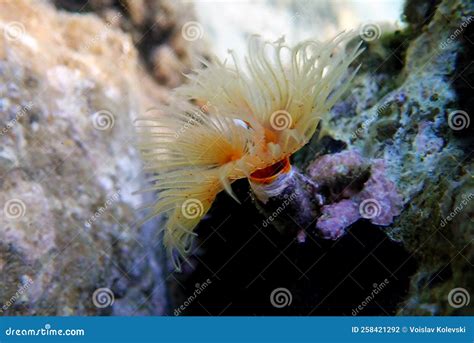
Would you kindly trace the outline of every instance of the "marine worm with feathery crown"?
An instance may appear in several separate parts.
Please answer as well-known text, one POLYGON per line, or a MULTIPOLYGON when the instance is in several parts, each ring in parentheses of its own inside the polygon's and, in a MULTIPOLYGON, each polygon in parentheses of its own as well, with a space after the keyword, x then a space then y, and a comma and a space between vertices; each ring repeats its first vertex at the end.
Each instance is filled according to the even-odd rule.
POLYGON ((195 234, 193 230, 210 208, 217 194, 223 190, 238 201, 230 185, 237 179, 248 178, 255 195, 263 205, 271 195, 283 191, 295 173, 289 162, 289 157, 307 143, 316 131, 319 123, 338 99, 347 89, 358 68, 341 83, 348 67, 361 52, 360 43, 348 52, 345 48, 346 43, 355 36, 350 33, 342 33, 325 42, 310 40, 304 41, 293 47, 286 45, 283 38, 275 42, 264 41, 258 36, 252 36, 249 40, 247 57, 242 65, 231 50, 232 63, 215 60, 202 62, 206 67, 189 75, 190 82, 175 89, 172 102, 160 108, 159 113, 137 119, 138 145, 145 163, 145 168, 151 175, 151 186, 143 191, 158 191, 158 200, 144 207, 150 210, 144 221, 164 213, 169 214, 164 231, 164 242, 176 267, 180 268, 180 257, 186 258, 195 234), (179 251, 179 257, 172 252, 179 251))

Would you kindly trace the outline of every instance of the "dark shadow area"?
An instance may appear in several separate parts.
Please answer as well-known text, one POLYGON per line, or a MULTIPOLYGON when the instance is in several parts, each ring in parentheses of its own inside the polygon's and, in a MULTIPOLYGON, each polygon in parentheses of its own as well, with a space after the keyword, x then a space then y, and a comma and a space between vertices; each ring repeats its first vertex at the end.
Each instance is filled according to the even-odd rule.
MULTIPOLYGON (((196 284, 201 284, 208 278, 213 282, 190 302, 182 314, 191 315, 349 315, 369 296, 373 296, 357 314, 364 315, 395 315, 398 306, 408 291, 410 277, 415 271, 415 262, 399 244, 391 241, 379 228, 363 221, 354 224, 347 235, 338 241, 326 241, 309 236, 304 243, 298 243, 296 239, 280 235, 273 227, 262 228, 264 218, 257 211, 248 195, 246 179, 235 183, 233 187, 242 203, 238 204, 226 194, 220 194, 212 209, 208 219, 202 222, 198 228, 199 241, 202 245, 202 253, 195 258, 196 268, 191 274, 175 274, 179 290, 183 293, 182 299, 188 299, 196 291, 196 284), (269 299, 272 291, 282 286, 291 292, 292 301, 290 305, 280 308, 273 307, 269 299), (374 295, 373 290, 383 283, 383 288, 374 295)), ((179 307, 182 302, 176 301, 175 307, 179 307)))

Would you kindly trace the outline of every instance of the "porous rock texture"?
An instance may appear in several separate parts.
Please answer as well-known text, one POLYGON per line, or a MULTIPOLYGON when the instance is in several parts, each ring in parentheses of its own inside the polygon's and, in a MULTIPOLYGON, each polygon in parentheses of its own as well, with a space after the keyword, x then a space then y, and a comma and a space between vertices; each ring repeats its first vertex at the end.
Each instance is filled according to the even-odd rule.
POLYGON ((110 14, 109 22, 93 14, 75 15, 60 11, 46 1, 13 0, 0 2, 0 188, 0 315, 94 315, 103 314, 126 315, 154 315, 166 313, 167 305, 164 261, 156 222, 142 228, 134 226, 139 218, 135 209, 143 200, 131 193, 143 186, 142 166, 133 145, 132 119, 156 102, 167 99, 168 89, 157 85, 147 76, 138 61, 133 41, 117 27, 121 16, 120 12, 110 14), (100 288, 108 288, 112 293, 93 293, 100 288))

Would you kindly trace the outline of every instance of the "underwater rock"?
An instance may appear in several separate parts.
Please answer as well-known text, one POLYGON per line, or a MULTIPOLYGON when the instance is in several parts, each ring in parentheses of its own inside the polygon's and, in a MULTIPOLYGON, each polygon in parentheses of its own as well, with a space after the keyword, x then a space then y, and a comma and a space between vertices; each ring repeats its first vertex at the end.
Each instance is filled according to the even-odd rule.
POLYGON ((53 2, 58 8, 81 13, 95 13, 109 23, 129 34, 146 67, 159 83, 168 87, 175 87, 186 80, 184 75, 200 65, 199 59, 206 59, 209 55, 209 49, 203 28, 196 20, 193 3, 189 2, 166 0, 146 0, 102 1, 54 0, 53 2))
POLYGON ((374 225, 387 226, 393 222, 393 218, 401 213, 402 200, 395 186, 385 175, 385 165, 382 159, 366 160, 356 149, 333 154, 324 155, 316 160, 308 169, 309 174, 319 187, 329 193, 325 197, 326 203, 321 209, 322 214, 318 219, 316 225, 317 231, 324 239, 336 239, 341 237, 349 226, 362 218, 369 219, 374 225))
POLYGON ((359 206, 353 201, 345 199, 337 203, 330 205, 325 205, 322 210, 322 216, 317 220, 316 226, 319 234, 326 239, 337 239, 345 234, 345 229, 347 228, 361 218, 359 211, 359 206))
POLYGON ((131 141, 131 120, 151 102, 147 94, 154 92, 166 98, 166 90, 156 88, 137 68, 137 54, 129 37, 94 15, 71 15, 57 10, 46 2, 20 1, 4 1, 0 3, 0 150, 0 206, 0 315, 35 315, 164 314, 167 304, 163 274, 164 268, 156 222, 139 230, 132 225, 139 219, 135 210, 141 199, 130 193, 142 187, 141 164, 131 141), (141 89, 141 84, 147 85, 147 93, 141 89))
MULTIPOLYGON (((411 279, 410 292, 405 302, 399 305, 398 313, 406 315, 427 314, 474 314, 474 303, 453 304, 453 292, 461 289, 472 295, 474 281, 473 218, 474 195, 472 151, 473 128, 472 107, 467 107, 473 89, 465 84, 472 72, 472 27, 474 20, 474 5, 473 1, 445 0, 438 3, 411 0, 406 8, 407 28, 393 32, 382 32, 379 38, 366 43, 367 51, 357 59, 363 65, 350 92, 332 110, 332 120, 326 123, 325 131, 335 139, 347 143, 347 150, 341 153, 314 157, 325 163, 314 163, 308 172, 317 183, 325 181, 340 187, 335 193, 348 192, 339 185, 347 185, 347 176, 357 179, 361 168, 370 164, 372 182, 366 182, 355 196, 353 190, 323 208, 323 214, 317 224, 327 237, 339 237, 344 231, 345 227, 359 218, 356 197, 359 201, 373 195, 383 208, 392 208, 372 223, 379 225, 389 225, 397 214, 394 223, 383 229, 391 239, 403 245, 418 265, 418 270, 411 279), (356 148, 360 151, 365 161, 353 153, 356 148)), ((307 152, 318 151, 318 142, 314 142, 307 152)))
POLYGON ((161 83, 166 85, 170 87, 176 87, 182 83, 182 70, 182 64, 174 51, 171 47, 166 45, 162 45, 157 48, 153 51, 152 58, 154 68, 153 73, 156 79, 161 83))
POLYGON ((416 151, 421 154, 427 155, 436 153, 442 149, 444 142, 442 138, 436 135, 434 128, 434 123, 426 121, 422 121, 418 126, 418 133, 415 140, 416 151))

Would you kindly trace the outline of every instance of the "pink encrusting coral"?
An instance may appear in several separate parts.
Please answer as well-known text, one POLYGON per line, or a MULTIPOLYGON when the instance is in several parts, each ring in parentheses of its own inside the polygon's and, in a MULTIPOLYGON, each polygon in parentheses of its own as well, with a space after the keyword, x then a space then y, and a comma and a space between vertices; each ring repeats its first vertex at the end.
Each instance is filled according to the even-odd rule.
POLYGON ((345 229, 357 221, 360 217, 357 203, 352 200, 344 199, 337 203, 323 206, 322 210, 323 214, 318 220, 316 226, 320 235, 326 239, 337 239, 345 234, 345 229))
POLYGON ((387 226, 393 222, 394 217, 400 214, 403 204, 403 200, 392 181, 387 178, 384 161, 380 159, 364 159, 356 149, 330 155, 325 155, 316 160, 309 168, 309 173, 320 188, 327 188, 333 190, 328 197, 327 205, 323 206, 321 210, 322 214, 317 221, 316 226, 317 232, 325 239, 336 239, 345 234, 347 228, 361 218, 369 219, 374 225, 387 226), (339 190, 338 194, 334 194, 335 184, 344 184, 343 188, 339 190))

